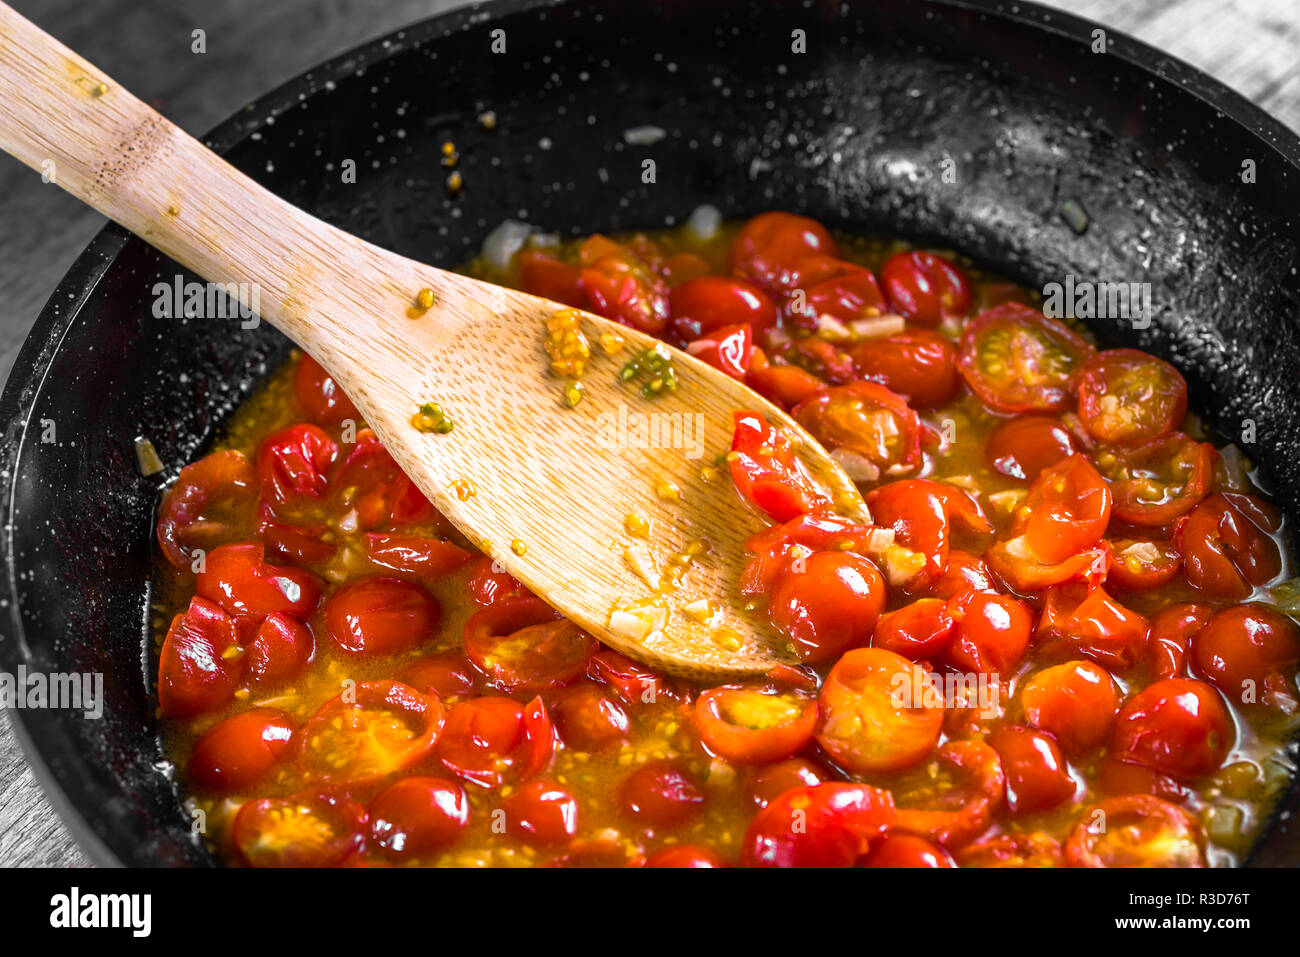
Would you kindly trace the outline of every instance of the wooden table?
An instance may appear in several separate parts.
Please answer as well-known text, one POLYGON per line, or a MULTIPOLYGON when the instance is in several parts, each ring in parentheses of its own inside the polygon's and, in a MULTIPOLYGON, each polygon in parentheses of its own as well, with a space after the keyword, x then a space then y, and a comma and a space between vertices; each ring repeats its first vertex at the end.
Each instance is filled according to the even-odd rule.
MULTIPOLYGON (((459 0, 329 0, 98 0, 9 0, 14 7, 90 59, 192 133, 202 133, 253 98, 325 58, 371 38, 459 4, 459 0), (191 31, 206 30, 207 54, 191 53, 191 31)), ((1294 128, 1300 129, 1300 3, 1284 0, 1048 0, 1050 4, 1136 36, 1201 68, 1256 102, 1294 128)), ((104 223, 102 219, 6 156, 0 161, 0 303, 0 378, 5 377, 33 320, 76 255, 104 223)), ((5 722, 0 719, 0 865, 86 865, 86 860, 39 790, 5 722)))

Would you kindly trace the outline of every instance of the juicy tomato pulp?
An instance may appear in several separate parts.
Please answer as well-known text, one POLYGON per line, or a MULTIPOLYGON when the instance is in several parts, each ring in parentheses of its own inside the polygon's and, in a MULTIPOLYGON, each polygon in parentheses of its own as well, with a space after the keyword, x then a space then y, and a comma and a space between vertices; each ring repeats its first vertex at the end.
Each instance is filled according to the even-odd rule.
MULTIPOLYGON (((1186 407, 1186 385, 1167 363, 1134 349, 1098 351, 1074 326, 1043 317, 1028 295, 983 277, 944 254, 836 237, 808 218, 770 212, 706 241, 682 232, 619 239, 600 236, 523 251, 506 270, 480 273, 656 334, 750 385, 817 435, 859 483, 871 514, 844 517, 770 414, 740 414, 731 444, 717 440, 701 461, 776 524, 753 535, 737 601, 770 618, 792 661, 763 679, 708 688, 668 678, 599 645, 454 533, 400 470, 329 373, 303 356, 236 417, 226 447, 184 469, 158 511, 169 628, 159 637, 158 690, 169 750, 221 856, 241 866, 1094 866, 1227 864, 1244 855, 1286 773, 1278 752, 1296 713, 1300 633, 1269 592, 1287 568, 1275 509, 1239 475, 1231 482, 1186 407)), ((595 343, 588 376, 615 373, 595 343)))

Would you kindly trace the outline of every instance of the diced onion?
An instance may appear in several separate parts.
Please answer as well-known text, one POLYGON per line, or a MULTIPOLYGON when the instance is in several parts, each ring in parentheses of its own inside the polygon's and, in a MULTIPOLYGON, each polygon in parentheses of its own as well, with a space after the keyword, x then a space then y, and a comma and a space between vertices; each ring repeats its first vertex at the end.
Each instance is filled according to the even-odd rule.
POLYGON ((667 133, 663 128, 651 125, 645 125, 626 129, 623 134, 624 141, 630 145, 642 146, 653 145, 666 137, 667 133))
POLYGON ((837 448, 830 453, 831 458, 840 466, 848 477, 856 482, 869 482, 876 481, 880 476, 880 470, 878 466, 866 457, 845 448, 837 448))
POLYGON ((530 234, 535 231, 533 227, 525 223, 513 220, 505 220, 493 229, 484 239, 481 250, 481 256, 492 267, 499 270, 506 269, 514 255, 523 248, 530 234))
POLYGON ((687 231, 696 239, 703 241, 713 240, 721 227, 722 215, 717 207, 708 204, 704 204, 695 208, 691 213, 686 224, 687 231))
POLYGON ((879 316, 863 318, 851 321, 847 326, 854 337, 861 339, 870 339, 885 338, 903 332, 905 328, 905 320, 903 316, 895 314, 885 314, 879 316))

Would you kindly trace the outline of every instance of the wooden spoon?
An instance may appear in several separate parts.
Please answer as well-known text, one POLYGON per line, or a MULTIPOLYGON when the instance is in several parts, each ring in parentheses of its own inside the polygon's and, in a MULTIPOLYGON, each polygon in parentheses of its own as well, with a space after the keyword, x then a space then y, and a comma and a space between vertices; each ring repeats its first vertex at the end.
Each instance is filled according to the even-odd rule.
MULTIPOLYGON (((580 328, 592 345, 581 403, 570 409, 564 397, 565 380, 549 371, 544 328, 562 305, 400 257, 329 225, 269 193, 20 15, 0 4, 0 146, 206 280, 257 291, 259 313, 313 356, 346 391, 393 457, 439 510, 515 578, 601 641, 642 662, 688 677, 715 680, 761 674, 791 657, 764 617, 743 615, 737 589, 746 538, 768 523, 740 499, 726 469, 712 466, 730 446, 733 410, 756 409, 783 426, 802 448, 802 458, 850 513, 862 508, 855 485, 792 419, 738 382, 682 352, 671 352, 680 383, 676 391, 648 400, 618 375, 625 362, 659 341, 594 315, 581 314, 580 328), (412 424, 413 414, 425 401, 437 402, 455 424, 448 434, 419 432, 412 424), (708 544, 677 587, 666 587, 660 575, 697 542, 708 544), (637 429, 670 430, 667 448, 638 448, 637 429), (624 343, 619 353, 607 356, 599 343, 605 333, 624 343), (640 519, 649 525, 647 538, 628 533, 640 519), (705 606, 721 610, 713 621, 698 621, 705 606), (419 291, 432 291, 432 305, 420 306, 419 291)), ((509 189, 500 181, 477 188, 509 189)))

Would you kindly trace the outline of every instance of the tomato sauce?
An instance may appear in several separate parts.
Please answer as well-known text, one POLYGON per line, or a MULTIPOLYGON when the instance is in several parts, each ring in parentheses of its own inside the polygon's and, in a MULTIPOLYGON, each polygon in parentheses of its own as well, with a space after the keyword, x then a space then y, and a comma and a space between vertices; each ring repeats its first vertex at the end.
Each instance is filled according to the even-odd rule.
POLYGON ((460 536, 401 473, 327 373, 297 353, 234 418, 216 450, 184 470, 160 507, 155 661, 165 745, 189 809, 221 861, 244 866, 1233 866, 1245 858, 1294 769, 1284 749, 1297 727, 1300 639, 1282 583, 1293 574, 1281 519, 1231 451, 1224 456, 1187 406, 1187 388, 1174 368, 1136 349, 1100 350, 1086 329, 1042 315, 1035 296, 949 253, 832 234, 813 220, 772 212, 704 238, 685 230, 529 245, 503 271, 477 261, 470 271, 651 332, 744 381, 791 413, 835 454, 865 494, 871 525, 841 517, 780 432, 755 411, 739 411, 732 450, 715 465, 773 525, 749 542, 754 558, 737 587, 737 603, 768 617, 799 663, 752 684, 707 688, 657 674, 607 649, 550 610, 460 536))

